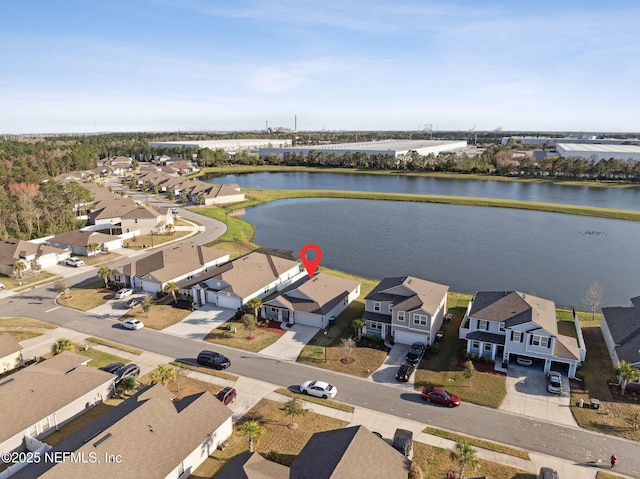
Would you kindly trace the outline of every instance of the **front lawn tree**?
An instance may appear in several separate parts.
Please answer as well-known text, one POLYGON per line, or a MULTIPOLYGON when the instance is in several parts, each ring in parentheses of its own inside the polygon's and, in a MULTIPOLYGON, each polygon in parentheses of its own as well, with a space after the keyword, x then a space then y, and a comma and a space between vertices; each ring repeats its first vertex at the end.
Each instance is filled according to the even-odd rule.
POLYGON ((291 416, 291 422, 288 427, 292 429, 297 429, 298 426, 295 422, 295 416, 302 416, 306 414, 308 410, 304 406, 303 402, 297 398, 293 398, 285 403, 283 409, 286 414, 291 416))
POLYGON ((257 297, 255 297, 250 300, 247 304, 253 311, 254 317, 258 318, 260 308, 262 307, 262 302, 261 298, 257 297))
POLYGON ((175 381, 177 376, 176 375, 176 371, 167 364, 159 364, 157 368, 151 377, 152 381, 155 383, 159 382, 165 386, 171 381, 175 381))
POLYGON ((176 293, 178 291, 179 287, 176 282, 170 281, 164 285, 163 290, 165 292, 167 292, 171 294, 173 298, 173 302, 175 303, 177 302, 177 298, 176 293))
POLYGON ((345 360, 349 360, 350 358, 350 354, 355 346, 356 346, 355 341, 350 336, 349 338, 345 338, 341 339, 341 346, 343 350, 345 360))
POLYGON ((244 314, 241 319, 242 323, 247 331, 249 332, 249 338, 252 339, 253 337, 253 332, 257 327, 257 320, 255 316, 250 314, 244 314))
POLYGON ((476 370, 472 360, 468 359, 464 364, 464 375, 469 381, 469 386, 471 383, 471 381, 476 372, 476 370))
POLYGON ((359 341, 362 335, 362 330, 366 324, 366 322, 361 318, 357 318, 352 321, 351 326, 355 333, 358 339, 359 341))
POLYGON ((105 288, 108 287, 109 281, 111 277, 112 273, 111 269, 105 266, 102 266, 98 271, 97 276, 102 279, 103 279, 105 284, 105 288))
POLYGON ((254 453, 254 442, 257 443, 264 434, 265 432, 264 428, 259 422, 255 421, 247 421, 240 426, 239 431, 240 434, 247 437, 249 441, 249 452, 254 453))
POLYGON ((451 454, 453 459, 458 462, 459 468, 459 473, 458 475, 459 479, 465 479, 465 468, 469 468, 473 470, 479 465, 479 459, 477 454, 477 450, 472 447, 466 442, 457 442, 455 448, 455 449, 451 454))
POLYGON ((152 306, 152 301, 150 296, 146 295, 143 299, 141 305, 142 310, 146 315, 146 317, 149 317, 149 312, 152 306))
POLYGON ((27 268, 27 264, 23 261, 18 261, 13 264, 13 270, 15 275, 17 279, 21 280, 22 278, 23 273, 27 268))
POLYGON ((52 346, 52 353, 55 355, 59 354, 65 351, 69 351, 73 352, 75 349, 75 347, 71 340, 67 338, 59 338, 52 346))
POLYGON ((615 375, 619 378, 621 390, 621 395, 624 396, 626 388, 629 382, 637 381, 639 377, 640 372, 636 368, 626 361, 620 361, 615 369, 615 375))
POLYGON ((583 298, 583 305, 587 310, 592 312, 592 320, 596 319, 595 318, 595 313, 601 306, 604 303, 605 299, 604 291, 601 285, 597 281, 596 283, 591 284, 589 288, 586 292, 583 298))

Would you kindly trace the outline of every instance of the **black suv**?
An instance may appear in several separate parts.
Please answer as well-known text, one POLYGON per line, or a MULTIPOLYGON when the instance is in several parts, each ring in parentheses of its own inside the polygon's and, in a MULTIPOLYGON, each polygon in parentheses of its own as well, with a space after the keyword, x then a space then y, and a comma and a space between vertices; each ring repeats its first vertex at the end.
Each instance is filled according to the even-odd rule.
POLYGON ((412 373, 413 373, 415 369, 415 365, 410 363, 403 363, 405 364, 401 365, 396 375, 396 379, 399 381, 405 382, 409 381, 409 379, 412 373))
POLYGON ((124 366, 124 363, 120 362, 114 362, 116 363, 111 363, 107 365, 100 368, 103 371, 113 374, 115 374, 117 370, 124 366))
POLYGON ((228 368, 231 364, 231 362, 228 358, 221 354, 213 351, 204 350, 199 353, 197 357, 197 362, 203 365, 212 367, 219 370, 228 368))
POLYGON ((407 362, 414 363, 418 363, 425 351, 425 344, 418 342, 416 342, 411 345, 406 357, 407 362))

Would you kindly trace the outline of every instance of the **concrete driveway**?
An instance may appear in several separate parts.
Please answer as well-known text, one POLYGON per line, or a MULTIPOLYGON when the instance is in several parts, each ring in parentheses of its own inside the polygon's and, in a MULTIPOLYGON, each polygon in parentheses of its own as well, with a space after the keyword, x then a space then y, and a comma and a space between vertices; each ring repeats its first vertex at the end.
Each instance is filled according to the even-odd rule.
POLYGON ((217 307, 211 304, 207 303, 191 313, 180 322, 164 329, 164 332, 191 339, 204 339, 211 331, 232 318, 235 314, 236 310, 217 307))
POLYGON ((563 386, 566 390, 560 395, 549 393, 546 388, 546 376, 540 367, 528 367, 509 364, 507 372, 506 385, 507 395, 498 409, 525 416, 540 419, 554 423, 577 427, 570 409, 569 379, 563 376, 563 386))
POLYGON ((369 380, 378 383, 382 383, 402 389, 413 390, 415 371, 409 381, 405 383, 396 380, 396 374, 400 365, 406 362, 406 355, 409 349, 409 345, 399 344, 395 344, 389 352, 387 357, 381 366, 368 377, 369 380))
MULTIPOLYGON (((103 304, 86 312, 107 319, 118 320, 130 310, 124 307, 128 301, 134 298, 143 298, 148 294, 143 293, 141 294, 134 294, 122 299, 112 299, 108 300, 103 304)), ((64 301, 59 302, 64 306, 64 301)), ((104 293, 108 295, 108 292, 104 293)))
POLYGON ((302 349, 315 335, 319 330, 319 328, 312 327, 298 324, 294 324, 291 328, 286 328, 286 332, 274 343, 260 351, 261 354, 288 361, 296 361, 302 349))

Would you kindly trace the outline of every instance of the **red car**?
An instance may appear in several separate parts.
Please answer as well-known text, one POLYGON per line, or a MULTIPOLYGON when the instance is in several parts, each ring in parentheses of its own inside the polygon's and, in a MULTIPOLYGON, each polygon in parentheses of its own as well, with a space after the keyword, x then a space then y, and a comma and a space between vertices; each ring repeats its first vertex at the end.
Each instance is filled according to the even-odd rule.
POLYGON ((235 389, 231 387, 225 387, 216 394, 216 398, 221 401, 225 406, 235 401, 237 393, 235 389))
POLYGON ((421 397, 427 401, 448 406, 449 408, 455 407, 460 405, 460 401, 459 397, 446 391, 442 388, 437 387, 429 389, 425 386, 422 390, 421 397))

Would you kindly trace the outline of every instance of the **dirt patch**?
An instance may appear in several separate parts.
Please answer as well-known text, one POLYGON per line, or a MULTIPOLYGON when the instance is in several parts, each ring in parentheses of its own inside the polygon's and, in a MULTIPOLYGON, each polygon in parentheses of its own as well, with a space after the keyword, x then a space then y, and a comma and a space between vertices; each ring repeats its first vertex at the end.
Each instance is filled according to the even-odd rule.
MULTIPOLYGON (((471 359, 472 362, 476 371, 480 372, 493 374, 497 375, 506 376, 506 374, 502 372, 494 370, 494 364, 488 363, 473 359, 471 359)), ((469 360, 469 358, 463 357, 459 357, 457 362, 458 368, 465 369, 464 363, 469 360)))

